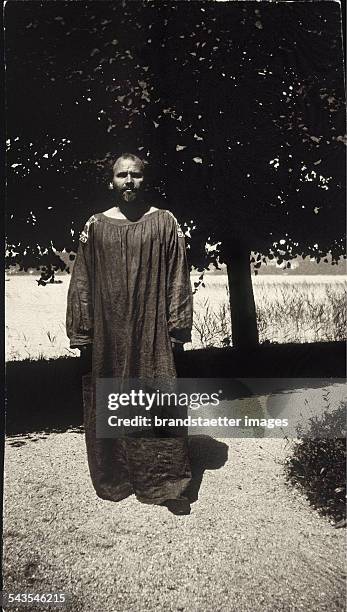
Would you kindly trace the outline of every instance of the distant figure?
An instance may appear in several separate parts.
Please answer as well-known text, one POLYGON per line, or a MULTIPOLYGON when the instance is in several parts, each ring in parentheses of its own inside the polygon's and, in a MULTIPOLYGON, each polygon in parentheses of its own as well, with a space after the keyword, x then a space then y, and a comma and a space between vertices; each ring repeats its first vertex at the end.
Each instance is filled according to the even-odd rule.
POLYGON ((192 294, 186 257, 184 236, 175 218, 169 211, 156 208, 143 196, 145 177, 144 163, 135 155, 123 154, 115 161, 110 188, 114 190, 115 205, 105 212, 94 214, 87 222, 82 232, 68 292, 67 329, 71 348, 79 348, 82 355, 91 352, 91 375, 83 377, 86 440, 90 473, 97 494, 104 499, 118 501, 134 493, 142 503, 165 504, 177 514, 188 514, 191 508, 183 493, 191 480, 187 441, 182 437, 164 439, 158 437, 146 438, 96 439, 94 383, 98 377, 150 379, 176 377, 173 350, 183 350, 183 343, 191 341, 192 313, 192 294))

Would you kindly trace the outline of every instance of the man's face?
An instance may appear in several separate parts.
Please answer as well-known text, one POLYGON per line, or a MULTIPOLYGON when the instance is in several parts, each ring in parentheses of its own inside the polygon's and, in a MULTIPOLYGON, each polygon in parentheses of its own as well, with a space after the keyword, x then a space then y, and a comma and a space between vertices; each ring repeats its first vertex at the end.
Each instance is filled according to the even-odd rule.
POLYGON ((144 177, 143 166, 140 160, 135 160, 119 158, 116 162, 113 168, 113 185, 122 201, 126 203, 134 202, 138 199, 138 195, 143 185, 144 177))

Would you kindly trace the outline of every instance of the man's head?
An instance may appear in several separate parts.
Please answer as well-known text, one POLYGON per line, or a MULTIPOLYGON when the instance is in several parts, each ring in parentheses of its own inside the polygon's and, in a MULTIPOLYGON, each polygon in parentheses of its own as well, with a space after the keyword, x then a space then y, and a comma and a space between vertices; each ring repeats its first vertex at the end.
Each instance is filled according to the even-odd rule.
POLYGON ((144 179, 144 162, 138 157, 130 153, 126 153, 118 157, 113 166, 113 175, 112 186, 117 192, 118 199, 122 202, 128 203, 137 201, 143 185, 144 179))

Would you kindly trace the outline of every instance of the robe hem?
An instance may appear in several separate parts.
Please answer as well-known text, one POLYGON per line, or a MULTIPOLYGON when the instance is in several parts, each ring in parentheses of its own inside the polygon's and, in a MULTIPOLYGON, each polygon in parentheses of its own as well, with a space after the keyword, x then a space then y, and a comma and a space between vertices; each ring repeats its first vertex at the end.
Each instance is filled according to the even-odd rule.
POLYGON ((119 495, 109 495, 106 491, 104 495, 99 488, 99 490, 94 486, 95 491, 98 497, 101 499, 108 501, 115 502, 119 502, 133 494, 134 494, 134 490, 132 486, 130 484, 123 487, 120 487, 119 495))
POLYGON ((172 489, 169 486, 167 493, 158 497, 149 498, 138 495, 135 493, 136 499, 142 503, 155 505, 159 505, 171 499, 179 499, 181 495, 187 488, 192 478, 187 478, 179 485, 181 486, 177 487, 177 481, 173 481, 169 484, 173 484, 172 489))

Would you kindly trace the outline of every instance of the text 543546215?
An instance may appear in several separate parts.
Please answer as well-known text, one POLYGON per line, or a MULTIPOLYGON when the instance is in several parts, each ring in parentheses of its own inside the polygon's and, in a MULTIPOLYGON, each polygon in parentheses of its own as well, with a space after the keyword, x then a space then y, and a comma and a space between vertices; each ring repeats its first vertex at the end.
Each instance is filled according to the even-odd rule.
POLYGON ((43 593, 27 592, 11 592, 1 591, 1 606, 11 608, 11 607, 28 606, 32 604, 47 604, 59 606, 63 606, 68 602, 69 596, 67 593, 59 592, 47 592, 43 593))

